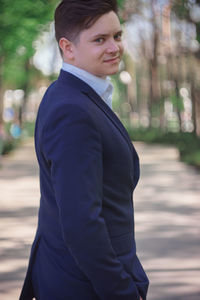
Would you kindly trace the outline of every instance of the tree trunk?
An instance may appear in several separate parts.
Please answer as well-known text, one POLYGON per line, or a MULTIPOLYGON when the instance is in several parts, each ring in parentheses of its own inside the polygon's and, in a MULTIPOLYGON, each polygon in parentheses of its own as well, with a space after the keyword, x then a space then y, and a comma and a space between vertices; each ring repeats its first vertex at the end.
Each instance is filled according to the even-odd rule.
MULTIPOLYGON (((181 111, 177 102, 177 107, 175 107, 178 118, 179 125, 180 131, 181 133, 182 131, 182 122, 181 115, 181 111)), ((175 78, 175 91, 177 99, 178 99, 180 98, 179 93, 179 82, 177 78, 175 78)))
POLYGON ((200 137, 200 92, 199 88, 198 90, 196 89, 194 93, 194 97, 195 103, 194 102, 195 118, 195 131, 197 136, 200 137))
POLYGON ((0 127, 4 126, 3 125, 3 111, 4 107, 3 100, 3 82, 2 78, 3 80, 2 75, 2 66, 3 58, 0 58, 0 127))
POLYGON ((26 78, 27 79, 24 83, 22 87, 23 91, 24 91, 24 95, 21 105, 19 109, 19 124, 22 129, 23 121, 23 113, 26 111, 27 97, 29 85, 29 76, 30 64, 28 59, 25 64, 25 68, 24 69, 27 75, 26 78))
POLYGON ((195 103, 197 102, 195 90, 195 85, 193 75, 191 78, 191 93, 192 109, 192 119, 194 128, 194 132, 197 133, 197 127, 196 112, 196 105, 195 103))
POLYGON ((153 17, 152 19, 153 33, 153 49, 152 58, 150 59, 149 66, 149 70, 150 92, 149 102, 150 122, 150 128, 152 125, 152 116, 153 118, 152 112, 153 104, 158 105, 159 100, 160 96, 159 85, 158 66, 158 55, 159 37, 159 33, 158 26, 156 20, 156 13, 154 8, 155 6, 155 1, 151 0, 152 13, 153 17))

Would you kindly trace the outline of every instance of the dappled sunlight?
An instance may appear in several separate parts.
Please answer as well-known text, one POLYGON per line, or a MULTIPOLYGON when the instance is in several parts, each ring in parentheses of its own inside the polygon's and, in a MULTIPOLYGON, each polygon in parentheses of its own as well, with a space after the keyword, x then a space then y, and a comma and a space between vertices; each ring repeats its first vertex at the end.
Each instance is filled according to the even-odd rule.
POLYGON ((191 270, 193 271, 187 270, 174 270, 166 272, 158 271, 160 272, 152 272, 151 277, 152 281, 156 283, 154 286, 150 286, 149 292, 151 295, 148 299, 157 300, 163 299, 176 300, 174 299, 183 300, 195 300, 199 299, 199 271, 191 270))
POLYGON ((141 164, 141 177, 137 188, 134 195, 135 215, 135 225, 137 246, 138 254, 150 279, 151 284, 148 300, 165 299, 195 300, 200 299, 200 204, 200 173, 195 168, 185 165, 177 160, 178 157, 175 149, 169 147, 146 145, 142 143, 134 143, 139 153, 141 164))
MULTIPOLYGON (((197 300, 200 292, 200 243, 199 239, 200 233, 200 204, 199 200, 200 190, 200 174, 193 168, 179 162, 176 149, 169 147, 146 145, 142 143, 134 143, 140 157, 141 165, 141 177, 134 194, 136 240, 137 244, 137 252, 148 275, 151 283, 148 300, 197 300)), ((17 299, 22 285, 27 267, 30 248, 35 234, 39 201, 39 189, 38 170, 32 141, 27 143, 18 151, 14 152, 4 160, 3 167, 0 171, 1 207, 0 214, 0 260, 1 280, 0 297, 6 300, 17 299)))
POLYGON ((34 151, 33 150, 33 141, 32 141, 26 143, 20 150, 14 152, 3 160, 0 172, 0 183, 1 199, 0 203, 1 207, 0 212, 0 242, 1 246, 0 251, 0 279, 1 283, 0 292, 0 298, 5 300, 18 299, 19 294, 22 286, 27 266, 30 249, 35 233, 37 222, 37 217, 39 202, 39 187, 38 170, 34 151))

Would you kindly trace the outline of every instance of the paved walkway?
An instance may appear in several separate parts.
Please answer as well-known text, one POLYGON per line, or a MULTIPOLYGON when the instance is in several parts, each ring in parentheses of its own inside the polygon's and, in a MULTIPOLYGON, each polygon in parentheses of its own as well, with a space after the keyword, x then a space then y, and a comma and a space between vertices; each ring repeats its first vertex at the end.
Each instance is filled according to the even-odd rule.
MULTIPOLYGON (((136 234, 138 254, 149 276, 151 283, 148 300, 200 300, 200 174, 193 168, 177 161, 177 152, 171 147, 151 146, 140 143, 135 143, 141 159, 141 179, 135 193, 136 234)), ((31 243, 34 236, 37 220, 37 213, 39 201, 39 195, 38 170, 32 143, 30 139, 24 146, 3 159, 3 165, 0 171, 0 300, 17 300, 24 277, 31 243)))

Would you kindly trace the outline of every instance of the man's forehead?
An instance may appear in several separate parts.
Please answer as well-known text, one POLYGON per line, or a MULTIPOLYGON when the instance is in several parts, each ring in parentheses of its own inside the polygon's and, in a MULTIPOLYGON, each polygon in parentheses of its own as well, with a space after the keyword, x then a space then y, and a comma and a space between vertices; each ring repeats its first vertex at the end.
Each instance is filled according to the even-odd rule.
POLYGON ((112 26, 108 27, 104 26, 106 27, 103 26, 100 28, 95 27, 84 30, 82 31, 84 32, 91 37, 102 36, 108 36, 113 35, 118 33, 122 33, 122 29, 120 25, 120 24, 117 26, 112 26))
POLYGON ((107 37, 105 36, 111 36, 117 34, 122 34, 122 32, 123 32, 121 28, 117 28, 119 29, 113 30, 102 31, 96 32, 94 35, 90 36, 94 38, 100 36, 105 37, 103 36, 107 37))
POLYGON ((101 16, 90 28, 82 30, 84 31, 82 32, 86 32, 91 35, 110 35, 114 33, 116 33, 122 30, 121 27, 118 17, 114 12, 110 12, 101 16))

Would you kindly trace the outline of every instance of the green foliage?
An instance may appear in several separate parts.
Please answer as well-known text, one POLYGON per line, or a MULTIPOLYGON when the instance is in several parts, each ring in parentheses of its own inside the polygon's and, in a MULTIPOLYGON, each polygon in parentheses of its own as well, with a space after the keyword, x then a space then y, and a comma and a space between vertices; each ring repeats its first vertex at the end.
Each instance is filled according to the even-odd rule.
POLYGON ((3 139, 0 135, 0 155, 4 155, 7 154, 18 146, 19 142, 19 140, 15 140, 10 134, 10 129, 11 123, 6 123, 5 126, 5 136, 3 139))
POLYGON ((0 155, 5 155, 7 154, 19 146, 23 138, 32 137, 34 136, 35 122, 27 122, 23 124, 22 133, 21 137, 16 139, 13 138, 10 133, 10 128, 12 124, 12 123, 8 122, 10 123, 5 123, 5 130, 6 136, 3 140, 0 136, 0 155))
POLYGON ((42 28, 47 22, 51 20, 53 16, 52 14, 54 6, 56 1, 38 0, 30 1, 32 0, 20 0, 20 4, 18 0, 0 0, 0 5, 1 9, 0 16, 0 29, 1 43, 0 54, 2 55, 11 56, 17 52, 21 47, 25 47, 25 51, 24 55, 29 57, 33 54, 32 43, 35 38, 42 28))
POLYGON ((169 98, 171 101, 174 107, 178 109, 178 111, 184 111, 184 106, 182 98, 177 96, 176 94, 171 94, 169 98))
POLYGON ((19 144, 19 140, 10 139, 6 139, 8 140, 3 141, 2 153, 0 154, 4 155, 7 154, 16 148, 19 144))
POLYGON ((142 141, 148 143, 155 143, 164 144, 168 145, 168 144, 176 146, 178 148, 181 160, 187 163, 195 166, 199 168, 200 168, 200 138, 198 138, 195 134, 191 133, 177 133, 169 132, 165 133, 158 129, 141 128, 135 129, 131 128, 127 128, 130 136, 132 140, 138 141, 142 141))
POLYGON ((26 136, 30 137, 34 137, 35 123, 36 122, 25 122, 23 125, 22 131, 23 129, 23 135, 26 136))
POLYGON ((190 18, 189 11, 189 5, 191 1, 185 0, 182 0, 178 1, 174 1, 174 2, 172 7, 177 16, 181 19, 188 19, 190 18))
POLYGON ((17 80, 18 84, 27 80, 26 75, 24 71, 25 65, 29 59, 33 56, 34 52, 33 42, 45 27, 53 18, 53 12, 58 0, 33 0, 35 1, 27 0, 20 0, 20 2, 16 0, 0 0, 0 36, 1 40, 0 47, 0 51, 1 73, 5 81, 15 82, 17 80))
POLYGON ((112 81, 114 88, 113 99, 112 103, 113 107, 113 110, 117 112, 120 112, 120 108, 122 103, 123 103, 124 99, 126 99, 126 86, 120 81, 119 76, 118 74, 112 76, 112 81))
POLYGON ((127 130, 131 139, 137 141, 142 141, 148 143, 152 143, 161 142, 162 139, 164 134, 160 131, 157 129, 143 128, 143 127, 135 129, 134 127, 134 129, 130 127, 126 128, 127 130))
POLYGON ((123 7, 125 0, 119 0, 117 1, 118 3, 119 8, 123 8, 123 7))

